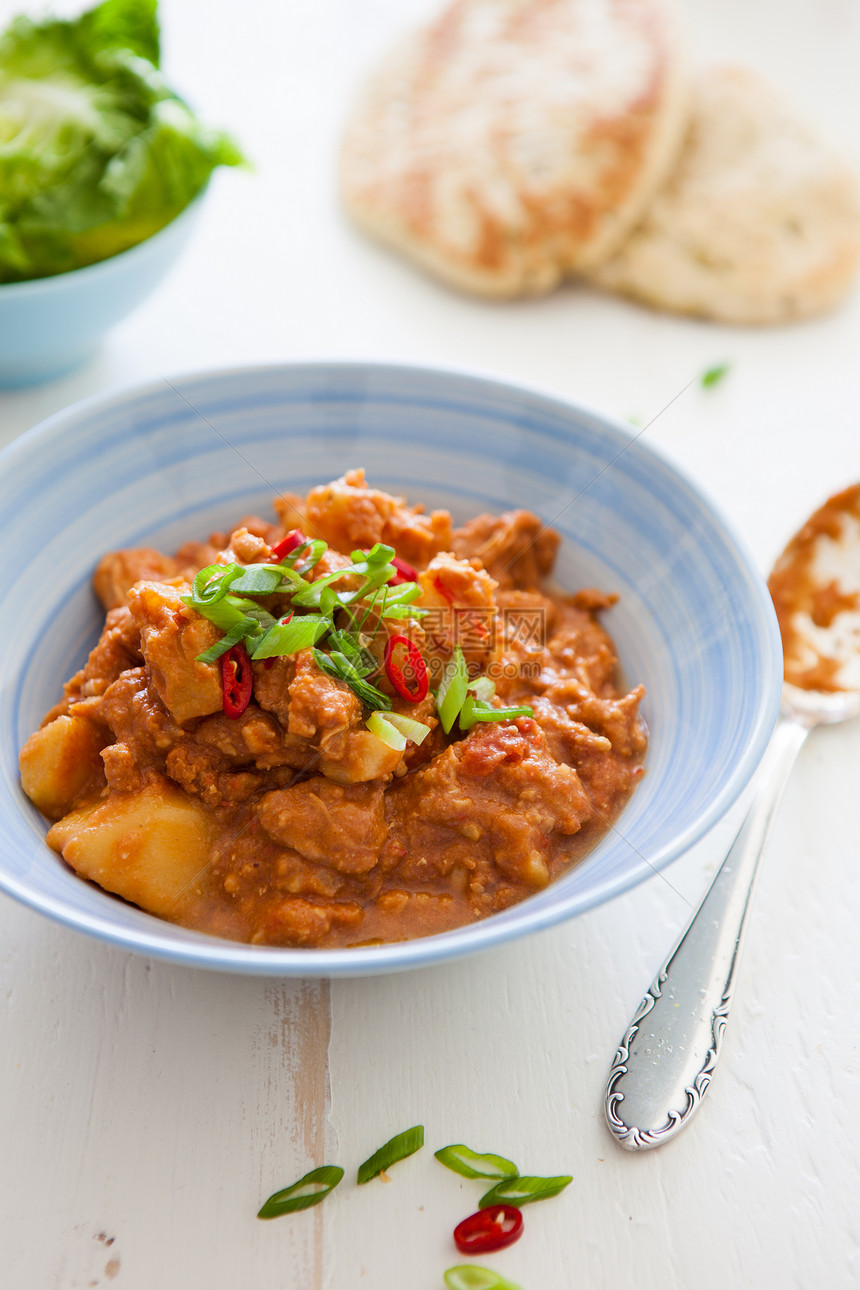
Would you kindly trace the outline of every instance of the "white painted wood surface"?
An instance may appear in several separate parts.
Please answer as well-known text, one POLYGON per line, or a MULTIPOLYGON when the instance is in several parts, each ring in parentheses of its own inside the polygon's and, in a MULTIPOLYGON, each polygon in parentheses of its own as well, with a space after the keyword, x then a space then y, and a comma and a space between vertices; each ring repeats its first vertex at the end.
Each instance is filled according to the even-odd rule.
MULTIPOLYGON (((815 733, 803 751, 769 846, 721 1069, 703 1110, 676 1143, 638 1158, 617 1150, 601 1123, 601 1095, 608 1064, 628 1019, 731 839, 743 804, 666 874, 566 926, 474 960, 388 979, 327 983, 230 979, 150 962, 89 941, 0 897, 0 1289, 43 1290, 114 1286, 127 1290, 442 1290, 442 1270, 459 1260, 449 1234, 481 1192, 436 1164, 431 1151, 453 1140, 507 1154, 533 1173, 572 1172, 575 1182, 561 1198, 527 1211, 524 1240, 486 1262, 528 1290, 843 1288, 860 1280, 857 1196, 860 861, 860 727, 815 733), (323 1207, 267 1224, 254 1217, 264 1197, 324 1160, 343 1164, 348 1178, 323 1207), (426 1124, 428 1149, 393 1170, 391 1182, 355 1188, 352 1171, 383 1139, 417 1121, 426 1124)), ((162 1, 167 70, 202 112, 236 131, 257 170, 218 176, 197 238, 171 280, 113 335, 91 366, 58 384, 0 396, 0 444, 75 399, 121 383, 227 362, 315 356, 389 358, 472 365, 649 421, 702 369, 727 359, 731 374, 710 392, 693 383, 646 433, 708 490, 747 540, 763 571, 804 516, 834 490, 860 478, 860 292, 834 317, 788 328, 746 332, 658 316, 578 288, 527 304, 491 306, 455 297, 356 235, 337 211, 333 156, 351 88, 378 48, 428 0, 162 1)), ((688 0, 688 24, 700 52, 740 57, 771 74, 838 135, 860 164, 860 10, 853 0, 688 0)), ((2 20, 19 6, 0 0, 2 20)))

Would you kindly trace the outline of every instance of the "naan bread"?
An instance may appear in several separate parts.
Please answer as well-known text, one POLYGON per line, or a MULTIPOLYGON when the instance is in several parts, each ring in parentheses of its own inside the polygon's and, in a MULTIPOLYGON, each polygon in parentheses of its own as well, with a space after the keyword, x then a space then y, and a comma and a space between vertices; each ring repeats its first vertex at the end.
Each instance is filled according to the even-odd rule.
POLYGON ((769 324, 821 313, 837 305, 851 286, 860 254, 860 200, 854 169, 816 130, 753 72, 738 68, 715 68, 697 78, 691 127, 678 167, 655 198, 644 219, 615 256, 590 275, 594 283, 665 310, 739 324, 769 324))
POLYGON ((687 122, 687 94, 678 37, 672 15, 659 0, 454 0, 447 10, 393 51, 372 77, 346 128, 341 157, 341 188, 346 208, 359 225, 458 288, 491 298, 547 292, 566 275, 593 269, 619 247, 674 164, 687 122))

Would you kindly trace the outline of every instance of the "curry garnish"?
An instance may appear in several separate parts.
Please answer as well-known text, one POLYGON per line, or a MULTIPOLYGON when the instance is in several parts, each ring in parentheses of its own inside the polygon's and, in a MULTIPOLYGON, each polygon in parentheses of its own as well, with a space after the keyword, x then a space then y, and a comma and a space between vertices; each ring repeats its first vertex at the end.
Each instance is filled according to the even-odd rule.
POLYGON ((393 1137, 380 1148, 359 1167, 357 1177, 358 1184, 364 1184, 381 1174, 394 1164, 418 1151, 424 1144, 424 1125, 417 1125, 393 1137))
POLYGON ((257 1217, 261 1219, 271 1219, 286 1214, 306 1209, 321 1203, 341 1181, 344 1175, 343 1167, 331 1165, 324 1165, 313 1170, 288 1187, 273 1193, 259 1210, 257 1217))

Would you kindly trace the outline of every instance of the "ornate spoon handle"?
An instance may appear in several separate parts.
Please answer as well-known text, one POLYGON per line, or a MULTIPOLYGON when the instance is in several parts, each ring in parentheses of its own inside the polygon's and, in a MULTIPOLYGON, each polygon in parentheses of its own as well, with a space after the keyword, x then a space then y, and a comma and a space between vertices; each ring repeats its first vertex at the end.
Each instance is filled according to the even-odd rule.
POLYGON ((636 1151, 651 1149, 674 1137, 689 1121, 707 1091, 717 1061, 731 1003, 744 930, 760 858, 794 761, 810 728, 784 716, 776 727, 758 794, 732 846, 695 915, 640 1004, 617 1051, 606 1085, 604 1107, 608 1127, 623 1148, 636 1151))

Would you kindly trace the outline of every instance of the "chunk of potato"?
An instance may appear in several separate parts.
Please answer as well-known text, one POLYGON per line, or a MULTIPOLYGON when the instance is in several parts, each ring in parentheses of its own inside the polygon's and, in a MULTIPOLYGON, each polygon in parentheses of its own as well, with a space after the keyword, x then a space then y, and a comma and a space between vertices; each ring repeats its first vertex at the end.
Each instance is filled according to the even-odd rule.
POLYGON ((31 735, 19 753, 19 765, 22 787, 37 808, 50 819, 59 819, 87 796, 92 796, 105 781, 100 752, 109 740, 109 731, 94 722, 75 715, 61 715, 31 735))
POLYGON ((158 780, 133 793, 112 793, 104 800, 73 812, 52 827, 46 839, 80 875, 152 913, 165 918, 176 917, 182 909, 184 895, 197 896, 211 853, 212 834, 208 816, 200 805, 166 780, 158 780))

